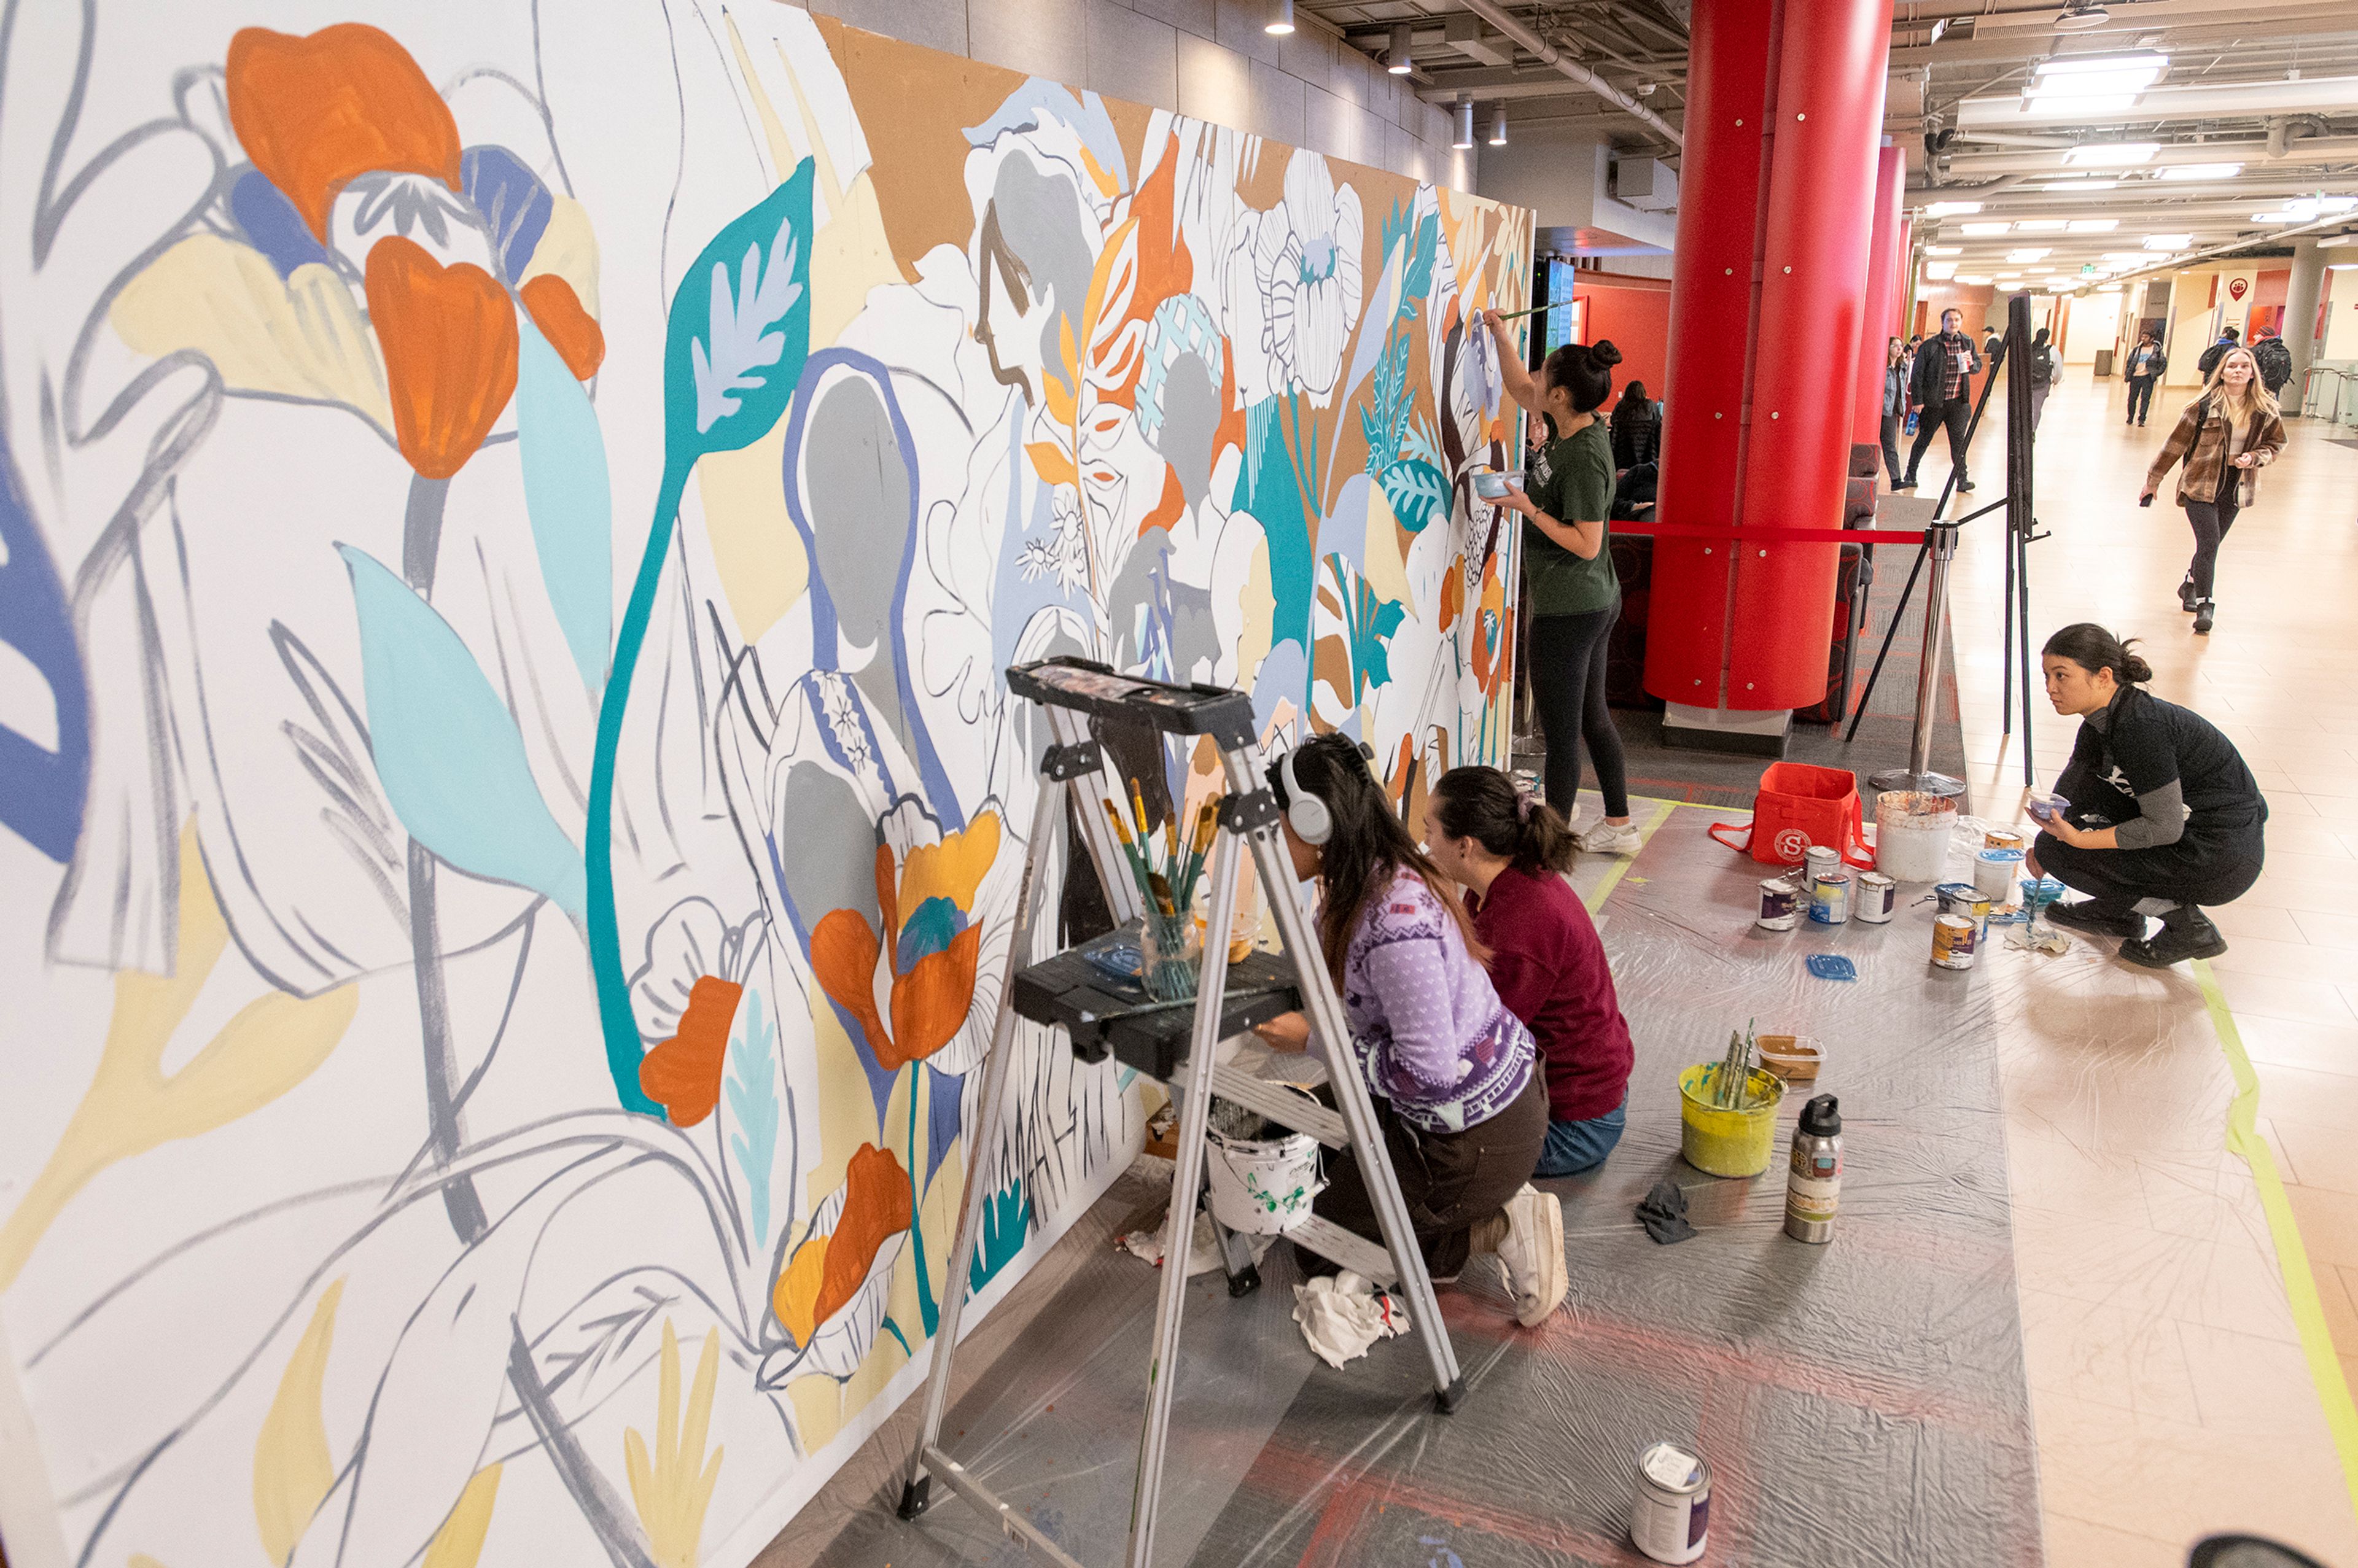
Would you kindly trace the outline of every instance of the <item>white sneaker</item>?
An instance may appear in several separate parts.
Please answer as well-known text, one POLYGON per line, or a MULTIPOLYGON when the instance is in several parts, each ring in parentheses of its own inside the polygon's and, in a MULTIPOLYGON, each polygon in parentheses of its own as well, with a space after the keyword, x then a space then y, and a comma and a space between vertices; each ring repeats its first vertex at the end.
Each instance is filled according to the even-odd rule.
POLYGON ((1635 823, 1612 824, 1600 820, 1592 826, 1575 834, 1575 844, 1583 853, 1635 856, 1642 847, 1642 837, 1635 823))
POLYGON ((1537 1327, 1563 1302, 1568 1284, 1561 1200, 1527 1184, 1506 1205, 1509 1230, 1498 1249, 1515 1301, 1518 1322, 1526 1327, 1537 1327))

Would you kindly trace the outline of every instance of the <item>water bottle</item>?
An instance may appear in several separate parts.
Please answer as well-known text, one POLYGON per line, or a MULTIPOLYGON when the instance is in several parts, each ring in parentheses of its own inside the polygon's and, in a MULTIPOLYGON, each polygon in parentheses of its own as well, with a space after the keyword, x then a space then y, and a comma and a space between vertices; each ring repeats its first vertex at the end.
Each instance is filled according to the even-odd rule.
POLYGON ((1822 1244, 1830 1240, 1838 1206, 1842 1163, 1841 1120, 1837 1097, 1819 1095, 1809 1101, 1800 1116, 1791 1145, 1784 1230, 1789 1237, 1806 1243, 1822 1244))

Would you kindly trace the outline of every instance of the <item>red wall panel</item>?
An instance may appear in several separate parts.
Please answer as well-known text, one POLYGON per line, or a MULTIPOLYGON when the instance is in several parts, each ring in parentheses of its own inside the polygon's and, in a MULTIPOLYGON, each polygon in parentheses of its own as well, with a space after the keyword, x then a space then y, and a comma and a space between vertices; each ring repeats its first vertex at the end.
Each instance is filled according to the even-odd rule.
POLYGON ((1633 380, 1644 383, 1650 396, 1662 399, 1666 392, 1671 299, 1669 280, 1634 278, 1616 283, 1611 274, 1582 276, 1575 287, 1575 297, 1585 302, 1581 341, 1591 343, 1608 338, 1624 356, 1616 373, 1617 389, 1633 380))

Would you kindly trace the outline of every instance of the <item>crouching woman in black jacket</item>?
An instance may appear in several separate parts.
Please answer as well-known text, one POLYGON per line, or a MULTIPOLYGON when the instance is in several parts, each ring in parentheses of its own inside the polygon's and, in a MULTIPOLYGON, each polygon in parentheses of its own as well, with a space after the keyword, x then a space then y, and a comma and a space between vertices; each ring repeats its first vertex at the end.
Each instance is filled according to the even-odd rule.
POLYGON ((2045 644, 2042 660, 2049 698, 2058 712, 2084 719, 2055 792, 2070 803, 2067 810, 2048 819, 2031 851, 2029 869, 2091 896, 2082 902, 2056 904, 2048 914, 2056 924, 2091 934, 2123 937, 2120 957, 2151 968, 2223 954, 2228 945, 2200 906, 2228 903, 2249 890, 2261 872, 2266 803, 2234 744, 2200 715, 2142 689, 2153 672, 2127 645, 2099 626, 2080 622, 2059 631, 2045 644), (2147 938, 2148 916, 2159 916, 2162 929, 2147 938))

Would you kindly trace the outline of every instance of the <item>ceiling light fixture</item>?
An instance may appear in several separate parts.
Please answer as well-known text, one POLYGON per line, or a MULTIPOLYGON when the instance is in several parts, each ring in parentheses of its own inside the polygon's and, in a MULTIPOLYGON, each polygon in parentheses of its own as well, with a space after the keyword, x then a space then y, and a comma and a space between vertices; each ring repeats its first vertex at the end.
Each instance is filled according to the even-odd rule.
POLYGON ((2116 189, 2122 182, 2116 179, 2081 178, 2063 182, 2049 183, 2034 188, 2047 193, 2079 193, 2116 189))
POLYGON ((1265 26, 1265 32, 1271 35, 1290 35, 1295 30, 1293 0, 1273 0, 1271 17, 1265 26))
POLYGON ((1386 59, 1386 69, 1389 73, 1396 75, 1408 75, 1412 69, 1412 50, 1413 32, 1412 26, 1404 22, 1392 26, 1386 59))
POLYGON ((2139 166, 2149 162, 2159 149, 2159 144, 2151 142, 2085 144, 2065 150, 2063 160, 2066 165, 2088 168, 2122 168, 2139 166))
POLYGON ((1963 246, 1926 245, 1925 254, 1931 256, 1953 256, 1963 254, 1963 246))
POLYGON ((1488 145, 1495 146, 1506 146, 1508 140, 1508 120, 1506 108, 1502 104, 1494 108, 1489 129, 1488 145))
POLYGON ((2142 243, 2144 249, 2151 251, 2174 252, 2190 243, 2193 235, 2188 232, 2161 234, 2147 234, 2142 243))
POLYGON ((1923 209, 1923 215, 1929 218, 1939 218, 1964 214, 1977 213, 1982 211, 1983 204, 1976 200, 1943 200, 1931 203, 1923 209))
POLYGON ((1983 237, 2004 234, 2010 231, 2013 223, 2004 221, 1972 222, 1962 225, 1962 232, 1967 236, 1983 237))
POLYGON ((2007 252, 2005 259, 2011 264, 2029 264, 2040 261, 2051 253, 2049 248, 2024 248, 2007 252))
POLYGON ((1455 149, 1468 149, 1474 146, 1474 107, 1469 98, 1461 98, 1455 106, 1455 134, 1452 145, 1455 149))
POLYGON ((2014 225, 2016 232, 2026 233, 2062 232, 2068 228, 2068 221, 2063 219, 2027 219, 2017 221, 2014 225))
POLYGON ((2103 5, 2087 3, 2083 1, 2068 6, 2054 21, 2053 26, 2058 32, 2071 32, 2090 29, 2102 26, 2110 19, 2108 11, 2103 5))
POLYGON ((2042 61, 2036 69, 2031 81, 2022 90, 2025 99, 2068 101, 2073 109, 2094 109, 2113 99, 2131 103, 2167 70, 2170 57, 2157 50, 2121 54, 2070 56, 2042 61))
POLYGON ((1985 287, 1993 284, 1993 277, 1985 276, 1968 276, 1959 275, 1952 280, 1960 284, 1974 287, 1985 287))
POLYGON ((1924 271, 1927 278, 1934 280, 1949 280, 1954 277, 1957 268, 1955 262, 1935 262, 1927 264, 1924 271))
POLYGON ((2234 178, 2242 172, 2244 165, 2235 162, 2220 162, 2175 165, 2163 168, 2158 174, 2159 179, 2170 181, 2210 180, 2234 178))
POLYGON ((2067 232, 2077 233, 2110 232, 2118 229, 2120 221, 2116 218, 2071 220, 2067 226, 2067 232))

